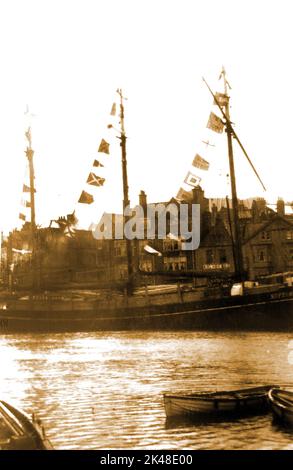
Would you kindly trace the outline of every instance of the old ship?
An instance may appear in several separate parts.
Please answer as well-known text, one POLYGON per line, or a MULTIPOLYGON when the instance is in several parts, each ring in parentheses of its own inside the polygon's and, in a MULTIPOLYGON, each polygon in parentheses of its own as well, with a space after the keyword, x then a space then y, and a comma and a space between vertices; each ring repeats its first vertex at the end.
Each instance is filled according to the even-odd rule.
MULTIPOLYGON (((258 330, 293 331, 293 272, 279 272, 263 278, 256 282, 247 280, 243 260, 241 235, 239 227, 238 203, 235 174, 232 139, 237 140, 248 159, 249 159, 232 125, 229 114, 229 101, 226 78, 224 71, 225 94, 215 94, 209 89, 221 114, 221 121, 225 129, 227 137, 232 199, 232 209, 231 236, 233 248, 234 268, 233 279, 221 278, 217 286, 199 287, 177 283, 170 288, 156 286, 135 288, 133 279, 138 275, 134 271, 132 251, 133 240, 125 239, 127 260, 127 278, 122 289, 114 289, 111 285, 106 289, 89 291, 77 290, 48 292, 40 288, 38 257, 38 229, 35 221, 33 151, 30 144, 26 152, 29 164, 30 182, 30 191, 32 268, 34 289, 29 292, 21 292, 2 297, 0 301, 0 332, 5 333, 16 331, 25 332, 119 330, 173 330, 177 329, 206 330, 258 330)), ((129 205, 126 149, 126 135, 124 125, 124 105, 122 91, 117 89, 120 97, 120 142, 122 153, 123 210, 129 205)), ((141 271, 140 274, 150 278, 159 273, 141 271)), ((194 279, 196 272, 184 274, 194 279)), ((123 219, 123 225, 128 221, 126 215, 123 219)), ((185 276, 181 271, 180 279, 185 276)))

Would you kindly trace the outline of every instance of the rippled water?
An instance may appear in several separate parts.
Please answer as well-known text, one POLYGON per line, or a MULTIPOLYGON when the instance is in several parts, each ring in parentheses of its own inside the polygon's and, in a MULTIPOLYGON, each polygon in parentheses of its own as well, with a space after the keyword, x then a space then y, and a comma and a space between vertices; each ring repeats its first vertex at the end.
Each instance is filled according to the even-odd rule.
POLYGON ((292 335, 276 333, 226 333, 178 332, 138 333, 128 332, 39 335, 9 335, 0 337, 1 364, 0 369, 0 397, 29 412, 34 410, 44 423, 49 438, 56 449, 288 449, 293 448, 293 433, 273 423, 270 415, 247 418, 231 422, 197 424, 183 423, 174 426, 166 423, 162 397, 164 391, 175 390, 216 389, 268 383, 293 385, 293 366, 289 359, 292 335))

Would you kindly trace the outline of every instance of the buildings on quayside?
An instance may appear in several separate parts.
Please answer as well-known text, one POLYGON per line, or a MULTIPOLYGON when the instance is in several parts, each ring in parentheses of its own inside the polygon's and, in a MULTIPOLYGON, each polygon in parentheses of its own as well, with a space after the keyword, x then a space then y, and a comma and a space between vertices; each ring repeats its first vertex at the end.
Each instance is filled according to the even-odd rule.
MULTIPOLYGON (((192 277, 195 284, 202 285, 213 280, 232 275, 234 268, 233 243, 231 237, 231 207, 225 200, 207 199, 201 187, 199 185, 186 195, 185 203, 200 204, 201 230, 200 247, 194 251, 183 251, 181 239, 168 236, 164 239, 147 240, 132 240, 132 258, 135 281, 137 285, 168 282, 191 282, 192 277), (150 247, 157 251, 152 254, 145 247, 150 247)), ((58 225, 37 229, 37 240, 38 262, 36 266, 42 288, 79 287, 97 288, 112 285, 119 285, 127 276, 126 240, 96 240, 91 231, 74 229, 72 215, 58 218, 58 225)), ((285 202, 279 198, 274 211, 268 207, 264 199, 239 201, 239 216, 241 228, 242 249, 245 269, 249 279, 255 279, 259 276, 280 272, 293 271, 293 216, 285 214, 285 202)), ((14 288, 27 288, 32 284, 31 267, 31 235, 30 224, 26 223, 21 230, 12 232, 2 243, 1 276, 1 283, 8 285, 10 280, 14 288)), ((138 199, 146 214, 147 204, 147 196, 142 190, 138 199)), ((162 203, 167 206, 170 202, 180 205, 175 199, 162 203)), ((117 221, 121 215, 112 215, 117 221)))

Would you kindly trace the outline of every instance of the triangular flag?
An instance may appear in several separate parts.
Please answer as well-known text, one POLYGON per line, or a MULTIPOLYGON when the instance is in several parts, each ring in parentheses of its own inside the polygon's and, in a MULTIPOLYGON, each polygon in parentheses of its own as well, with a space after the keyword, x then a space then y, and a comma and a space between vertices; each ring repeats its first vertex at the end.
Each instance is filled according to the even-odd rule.
MULTIPOLYGON (((23 192, 27 192, 30 193, 30 187, 28 187, 28 186, 24 184, 23 187, 23 192)), ((36 191, 34 188, 34 193, 36 193, 36 191)))
POLYGON ((209 168, 209 162, 208 162, 199 155, 197 153, 192 163, 193 166, 198 168, 202 170, 208 170, 209 168))
POLYGON ((112 106, 110 115, 112 116, 116 116, 116 103, 114 102, 112 106))
POLYGON ((25 131, 25 136, 27 139, 29 143, 30 146, 31 144, 31 129, 30 126, 26 132, 25 131))
POLYGON ((105 178, 102 178, 96 175, 92 172, 88 175, 87 183, 94 186, 103 186, 104 182, 105 182, 105 178))
POLYGON ((78 201, 78 203, 89 204, 93 203, 94 201, 94 200, 93 196, 85 191, 82 191, 82 192, 78 201))
POLYGON ((100 145, 98 149, 98 152, 102 152, 108 154, 109 154, 109 143, 108 143, 103 139, 102 138, 100 145))
POLYGON ((104 167, 104 165, 97 160, 95 159, 93 163, 93 167, 104 167))
POLYGON ((201 178, 197 176, 190 172, 189 171, 184 181, 187 184, 193 187, 197 187, 201 180, 201 178))
POLYGON ((223 132, 224 124, 221 119, 221 118, 212 112, 211 111, 210 116, 206 127, 218 133, 222 133, 223 132))

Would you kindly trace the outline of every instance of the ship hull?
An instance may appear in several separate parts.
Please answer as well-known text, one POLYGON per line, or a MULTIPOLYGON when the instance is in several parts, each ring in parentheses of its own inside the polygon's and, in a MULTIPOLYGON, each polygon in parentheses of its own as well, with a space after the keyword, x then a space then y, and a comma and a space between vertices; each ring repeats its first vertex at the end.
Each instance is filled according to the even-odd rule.
POLYGON ((21 332, 111 331, 128 330, 192 330, 221 331, 226 330, 247 331, 293 331, 293 289, 284 289, 274 293, 219 298, 215 299, 193 300, 181 293, 177 301, 167 302, 168 298, 144 299, 133 299, 121 298, 119 302, 111 300, 107 302, 98 301, 78 303, 72 302, 22 301, 7 303, 0 311, 0 333, 21 332))

